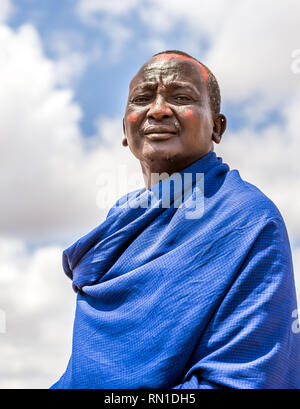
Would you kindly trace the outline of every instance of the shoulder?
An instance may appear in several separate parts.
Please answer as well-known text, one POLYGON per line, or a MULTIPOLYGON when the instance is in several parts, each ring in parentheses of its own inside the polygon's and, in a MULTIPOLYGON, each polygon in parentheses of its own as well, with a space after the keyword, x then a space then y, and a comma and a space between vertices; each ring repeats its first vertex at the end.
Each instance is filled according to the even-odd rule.
POLYGON ((264 220, 266 221, 271 220, 277 221, 283 223, 283 219, 279 210, 273 201, 256 186, 242 179, 238 171, 239 170, 231 170, 227 173, 224 185, 224 192, 226 196, 226 201, 230 206, 234 214, 244 215, 245 218, 254 222, 264 220))
POLYGON ((236 170, 229 170, 226 174, 222 185, 212 202, 212 206, 208 203, 207 213, 211 211, 218 226, 229 234, 237 234, 245 240, 252 241, 259 237, 268 236, 272 230, 272 236, 280 239, 279 241, 289 242, 287 230, 282 215, 274 202, 257 187, 241 178, 240 173, 236 170))
POLYGON ((224 202, 229 210, 226 216, 226 224, 229 231, 232 231, 241 249, 243 248, 247 249, 248 261, 253 258, 264 265, 277 265, 270 272, 271 276, 278 266, 278 274, 292 274, 292 258, 290 244, 288 234, 284 220, 279 210, 272 200, 268 197, 258 188, 252 184, 242 179, 237 170, 230 170, 227 174, 224 183, 223 191, 224 202))

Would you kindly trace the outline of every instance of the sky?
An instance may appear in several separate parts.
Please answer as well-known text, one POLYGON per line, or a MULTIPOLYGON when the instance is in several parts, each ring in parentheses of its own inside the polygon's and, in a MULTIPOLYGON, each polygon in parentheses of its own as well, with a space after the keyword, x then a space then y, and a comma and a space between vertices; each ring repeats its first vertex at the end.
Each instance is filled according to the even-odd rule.
POLYGON ((176 49, 190 53, 208 66, 215 74, 220 84, 222 99, 222 112, 227 116, 228 127, 221 144, 214 149, 232 169, 238 169, 243 179, 254 184, 273 200, 283 215, 289 234, 293 255, 298 298, 300 303, 300 166, 299 162, 300 140, 298 121, 300 109, 300 2, 295 0, 97 0, 0 0, 0 190, 1 194, 0 239, 0 388, 48 388, 61 376, 70 357, 75 299, 70 280, 64 275, 61 264, 62 251, 80 237, 102 222, 109 208, 120 195, 143 184, 139 164, 122 145, 122 121, 130 80, 144 62, 153 54, 166 49, 176 49), (108 177, 116 182, 108 192, 104 182, 108 177))

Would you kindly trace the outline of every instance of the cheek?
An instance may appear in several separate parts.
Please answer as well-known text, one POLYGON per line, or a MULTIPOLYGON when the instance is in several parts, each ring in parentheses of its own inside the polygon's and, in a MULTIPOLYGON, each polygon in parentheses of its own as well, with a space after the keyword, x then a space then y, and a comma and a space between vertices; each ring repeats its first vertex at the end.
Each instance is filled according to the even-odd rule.
POLYGON ((211 122, 205 110, 204 112, 196 110, 190 108, 186 108, 183 113, 183 116, 185 120, 185 127, 188 135, 190 136, 187 138, 191 141, 200 139, 203 140, 209 139, 210 141, 212 131, 211 126, 211 122))
POLYGON ((139 131, 140 121, 141 119, 137 112, 129 112, 125 117, 125 125, 127 141, 129 145, 130 149, 135 149, 140 143, 140 136, 139 131))
POLYGON ((183 113, 184 118, 186 119, 186 123, 190 122, 191 126, 197 125, 197 127, 206 128, 211 126, 211 120, 210 116, 206 110, 202 112, 200 112, 196 111, 196 112, 189 108, 187 108, 183 113))
POLYGON ((136 113, 132 113, 128 115, 128 121, 131 123, 135 123, 137 121, 138 117, 138 115, 136 113))
POLYGON ((192 121, 197 124, 198 120, 195 115, 194 113, 191 109, 187 109, 183 112, 183 116, 187 119, 192 121))

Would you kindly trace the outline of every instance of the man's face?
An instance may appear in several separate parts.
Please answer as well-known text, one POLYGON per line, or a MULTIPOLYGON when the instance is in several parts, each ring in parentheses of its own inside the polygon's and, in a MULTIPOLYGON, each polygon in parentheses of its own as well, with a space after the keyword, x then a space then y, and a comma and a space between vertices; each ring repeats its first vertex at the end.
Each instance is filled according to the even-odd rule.
POLYGON ((205 72, 200 64, 189 59, 174 55, 162 54, 149 60, 134 77, 130 85, 129 95, 124 120, 124 136, 123 145, 129 145, 131 151, 140 161, 143 167, 150 168, 155 171, 181 170, 213 149, 212 139, 214 126, 214 122, 210 107, 206 86, 205 72))

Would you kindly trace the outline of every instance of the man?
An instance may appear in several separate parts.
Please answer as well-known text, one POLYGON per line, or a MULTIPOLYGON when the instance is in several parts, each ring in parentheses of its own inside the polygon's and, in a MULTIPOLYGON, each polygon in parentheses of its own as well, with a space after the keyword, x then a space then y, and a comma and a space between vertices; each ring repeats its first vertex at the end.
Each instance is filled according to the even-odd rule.
POLYGON ((242 180, 237 170, 231 170, 213 151, 213 143, 219 143, 226 127, 226 119, 220 112, 220 95, 217 81, 208 68, 189 55, 178 51, 165 51, 150 58, 131 81, 124 121, 124 146, 128 146, 141 165, 146 187, 121 198, 111 210, 103 223, 64 252, 63 263, 65 272, 73 281, 73 287, 78 293, 72 353, 66 372, 52 388, 300 388, 300 337, 292 331, 292 322, 297 306, 289 241, 283 220, 276 206, 254 186, 242 180), (168 206, 162 206, 162 188, 176 174, 181 182, 174 184, 168 206), (203 204, 197 217, 191 217, 192 205, 198 206, 201 200, 203 204), (184 192, 179 191, 185 180, 184 192))

